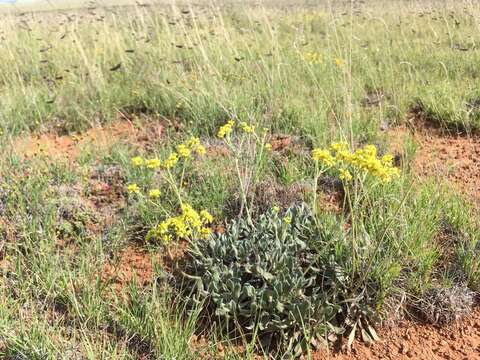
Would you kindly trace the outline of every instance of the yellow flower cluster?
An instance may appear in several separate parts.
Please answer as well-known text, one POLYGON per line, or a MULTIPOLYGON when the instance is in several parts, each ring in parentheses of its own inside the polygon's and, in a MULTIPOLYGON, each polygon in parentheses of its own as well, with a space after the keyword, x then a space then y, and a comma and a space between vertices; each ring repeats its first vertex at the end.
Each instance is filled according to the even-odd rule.
POLYGON ((137 184, 133 183, 134 184, 129 184, 127 187, 127 191, 131 194, 136 194, 140 192, 140 190, 137 184))
POLYGON ((240 124, 240 128, 246 133, 253 133, 255 130, 255 126, 249 124, 245 122, 241 122, 240 124))
POLYGON ((168 157, 162 162, 159 158, 145 159, 139 156, 133 157, 131 160, 131 164, 136 167, 144 166, 149 169, 156 169, 162 167, 168 169, 175 167, 179 160, 179 158, 189 158, 193 152, 199 155, 205 155, 206 151, 205 147, 201 144, 199 139, 195 137, 192 137, 184 143, 177 145, 176 152, 170 153, 168 157))
POLYGON ((187 158, 190 156, 191 152, 191 151, 187 145, 185 144, 178 144, 176 148, 177 152, 180 157, 187 158))
POLYGON ((400 175, 400 171, 393 163, 393 157, 388 154, 380 158, 377 155, 377 148, 373 145, 367 145, 353 152, 349 150, 348 144, 341 142, 331 143, 330 149, 314 149, 312 152, 312 158, 316 161, 321 161, 328 167, 338 166, 340 179, 347 181, 352 180, 353 176, 347 168, 349 167, 355 170, 360 170, 380 179, 384 182, 388 182, 400 175))
POLYGON ((328 150, 321 149, 315 148, 317 149, 312 150, 312 157, 315 161, 322 162, 329 167, 333 166, 335 163, 335 159, 328 150))
POLYGON ((153 158, 145 161, 146 167, 150 169, 155 169, 160 167, 161 165, 161 160, 157 158, 153 158))
POLYGON ((316 52, 308 52, 303 55, 304 60, 310 64, 312 64, 312 65, 321 63, 321 54, 320 54, 316 52))
POLYGON ((149 197, 153 199, 158 199, 161 195, 161 191, 158 189, 151 189, 149 192, 149 197))
POLYGON ((168 243, 173 240, 184 239, 194 236, 199 236, 203 238, 208 238, 212 231, 208 225, 214 220, 212 216, 208 211, 203 210, 198 213, 190 204, 183 204, 181 207, 182 212, 180 215, 173 217, 169 217, 160 223, 147 234, 147 241, 153 240, 153 239, 162 241, 164 243, 168 243))
MULTIPOLYGON (((129 194, 140 194, 141 192, 140 188, 139 187, 136 183, 132 183, 127 186, 127 190, 129 194)), ((152 189, 148 192, 148 196, 152 199, 157 199, 161 196, 161 192, 160 189, 158 189, 154 188, 156 189, 152 189)))
POLYGON ((174 167, 178 162, 178 155, 174 152, 173 151, 163 163, 163 167, 166 169, 169 169, 174 167))
POLYGON ((342 180, 347 182, 352 180, 353 178, 349 170, 342 168, 340 168, 339 171, 339 178, 342 180))
POLYGON ((220 127, 217 133, 217 137, 221 139, 222 139, 229 135, 233 130, 233 128, 235 124, 233 120, 229 120, 226 124, 220 127))
POLYGON ((190 149, 190 151, 194 151, 195 152, 199 155, 203 155, 206 153, 206 149, 205 148, 200 142, 199 138, 195 137, 191 137, 184 145, 190 149))
POLYGON ((131 159, 131 161, 132 165, 136 167, 142 166, 144 163, 144 159, 142 157, 138 156, 131 159))
POLYGON ((335 61, 336 66, 340 68, 343 67, 343 66, 345 62, 344 60, 340 58, 336 58, 335 61))
MULTIPOLYGON (((235 122, 233 120, 229 120, 227 123, 220 127, 217 133, 217 137, 221 139, 223 139, 229 135, 233 132, 235 126, 235 122)), ((239 127, 243 132, 247 134, 251 134, 255 132, 256 128, 254 125, 249 124, 246 122, 239 122, 239 127)))

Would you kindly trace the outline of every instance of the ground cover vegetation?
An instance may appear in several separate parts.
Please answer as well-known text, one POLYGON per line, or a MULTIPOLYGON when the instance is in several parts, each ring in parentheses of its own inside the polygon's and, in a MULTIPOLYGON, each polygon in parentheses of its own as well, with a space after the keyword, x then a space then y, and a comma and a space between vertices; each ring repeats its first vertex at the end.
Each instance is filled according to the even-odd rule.
POLYGON ((461 154, 472 161, 439 173, 424 172, 417 166, 423 150, 419 135, 476 142, 480 128, 477 62, 478 6, 472 3, 388 2, 371 0, 363 3, 259 2, 215 2, 101 7, 93 2, 78 10, 1 14, 0 33, 0 124, 2 141, 0 163, 0 357, 7 359, 81 359, 314 358, 322 348, 350 350, 355 341, 376 342, 378 326, 397 317, 443 326, 472 312, 480 286, 478 188, 462 175, 479 176, 478 149, 461 154))

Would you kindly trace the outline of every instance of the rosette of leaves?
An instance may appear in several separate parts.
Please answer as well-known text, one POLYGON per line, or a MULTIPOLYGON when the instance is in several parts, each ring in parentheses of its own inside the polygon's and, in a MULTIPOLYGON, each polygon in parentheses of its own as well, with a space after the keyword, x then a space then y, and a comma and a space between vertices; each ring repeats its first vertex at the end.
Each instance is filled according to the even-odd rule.
POLYGON ((191 257, 186 275, 195 285, 196 292, 190 294, 194 300, 203 303, 210 312, 211 318, 216 319, 228 331, 240 328, 243 333, 246 329, 260 340, 261 344, 272 349, 272 345, 298 355, 308 344, 321 344, 334 328, 329 322, 340 309, 326 301, 326 294, 322 289, 322 278, 325 272, 318 265, 318 253, 314 246, 319 240, 318 227, 310 210, 305 204, 289 208, 281 217, 278 212, 271 210, 263 214, 253 224, 241 219, 231 223, 223 234, 212 235, 209 240, 193 243, 189 251, 191 257))

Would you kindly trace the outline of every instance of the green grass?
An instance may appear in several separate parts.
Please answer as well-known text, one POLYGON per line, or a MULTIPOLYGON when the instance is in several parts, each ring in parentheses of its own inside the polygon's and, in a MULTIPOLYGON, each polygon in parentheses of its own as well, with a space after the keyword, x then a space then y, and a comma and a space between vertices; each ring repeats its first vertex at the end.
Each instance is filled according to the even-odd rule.
MULTIPOLYGON (((264 162, 258 180, 279 191, 257 206, 283 205, 287 189, 300 188, 293 198, 311 202, 314 171, 309 154, 313 146, 325 146, 334 140, 346 140, 355 147, 368 143, 380 144, 379 151, 386 152, 390 140, 380 128, 402 124, 413 110, 442 128, 468 134, 480 130, 476 64, 480 61, 476 19, 480 11, 476 5, 463 5, 372 1, 358 7, 313 5, 307 1, 264 2, 263 6, 241 3, 164 6, 84 9, 0 15, 0 124, 3 140, 0 149, 0 358, 11 359, 174 359, 212 358, 224 350, 226 358, 253 358, 259 354, 267 357, 268 350, 259 350, 249 336, 232 340, 217 328, 205 329, 204 309, 188 307, 178 290, 180 279, 168 259, 174 246, 144 242, 146 232, 165 217, 164 208, 172 215, 179 207, 174 193, 153 174, 142 175, 129 163, 132 156, 165 157, 179 142, 197 134, 209 150, 206 157, 188 165, 185 180, 186 200, 197 209, 208 209, 222 226, 237 215, 240 192, 231 155, 220 153, 222 144, 215 136, 217 129, 229 119, 248 122, 268 130, 268 136, 284 134, 295 140, 285 151, 274 151, 264 162), (150 123, 164 123, 163 135, 145 144, 113 137, 107 146, 85 145, 73 161, 37 156, 26 160, 16 147, 16 139, 47 132, 70 136, 96 126, 130 120, 139 132, 149 136, 150 123), (128 246, 144 250, 156 262, 147 285, 134 280, 119 289, 104 279, 106 264, 115 263, 128 246), (126 193, 126 185, 135 182, 143 189, 161 187, 163 210, 135 200, 126 193), (105 194, 97 191, 98 184, 109 189, 105 194)), ((353 321, 366 304, 376 317, 385 316, 384 302, 417 299, 431 287, 464 284, 474 291, 480 290, 480 271, 478 210, 448 186, 418 177, 411 166, 417 145, 409 138, 404 145, 401 178, 385 186, 365 186, 357 195, 354 219, 349 211, 335 213, 323 208, 318 214, 323 238, 317 242, 317 256, 326 263, 334 262, 347 278, 345 287, 329 294, 339 307, 343 300, 364 296, 345 317, 353 321), (354 220, 358 226, 353 232, 348 230, 354 220)), ((335 188, 335 174, 331 171, 318 191, 329 192, 335 188)))
POLYGON ((210 133, 216 125, 228 117, 251 119, 280 131, 293 131, 321 142, 330 128, 353 130, 356 137, 373 138, 381 122, 401 122, 409 109, 420 104, 431 117, 441 122, 471 129, 478 127, 478 115, 467 104, 475 99, 475 64, 479 61, 475 45, 475 25, 470 18, 477 12, 475 7, 427 10, 406 6, 393 16, 388 13, 396 5, 388 5, 383 9, 376 3, 349 14, 347 9, 335 8, 330 12, 323 8, 295 6, 287 11, 281 7, 252 9, 248 6, 218 7, 202 6, 146 9, 138 8, 124 16, 121 9, 110 10, 96 9, 94 15, 79 11, 84 17, 69 22, 66 14, 58 12, 27 14, 23 16, 5 15, 1 25, 5 38, 0 45, 5 56, 0 66, 3 88, 0 117, 5 132, 13 133, 42 128, 58 128, 64 131, 84 129, 89 126, 118 118, 119 113, 141 112, 171 119, 177 118, 204 133, 210 133), (365 97, 374 91, 384 96, 378 106, 363 106, 365 97), (312 64, 305 57, 307 53, 316 53, 319 60, 312 64), (108 70, 120 63, 119 71, 108 70), (189 14, 180 13, 181 8, 189 10, 189 14), (50 24, 45 27, 42 19, 50 24))

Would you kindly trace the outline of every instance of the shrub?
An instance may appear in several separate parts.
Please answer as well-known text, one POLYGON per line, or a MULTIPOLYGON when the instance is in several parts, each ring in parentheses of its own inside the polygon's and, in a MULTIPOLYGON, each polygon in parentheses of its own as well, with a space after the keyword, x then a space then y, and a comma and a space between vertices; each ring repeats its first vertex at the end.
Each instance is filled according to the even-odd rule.
POLYGON ((274 339, 290 346, 298 342, 304 329, 315 329, 322 339, 325 334, 325 325, 335 314, 336 310, 334 306, 327 303, 322 286, 322 271, 318 266, 317 252, 313 243, 318 238, 317 227, 313 225, 315 219, 307 206, 303 205, 290 208, 282 218, 275 209, 267 212, 260 216, 254 225, 242 219, 232 222, 224 234, 214 234, 209 240, 194 243, 190 249, 191 261, 188 266, 189 278, 194 279, 198 290, 196 300, 205 301, 226 328, 231 329, 231 325, 237 325, 252 332, 257 332, 262 343, 269 343, 274 339))
POLYGON ((452 287, 432 287, 425 292, 415 305, 421 316, 430 323, 440 325, 451 323, 469 314, 472 310, 474 302, 474 293, 466 287, 457 285, 452 287))

